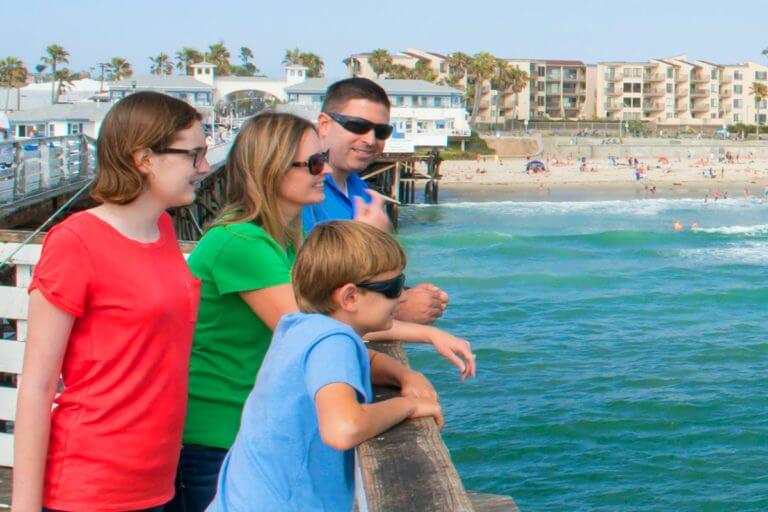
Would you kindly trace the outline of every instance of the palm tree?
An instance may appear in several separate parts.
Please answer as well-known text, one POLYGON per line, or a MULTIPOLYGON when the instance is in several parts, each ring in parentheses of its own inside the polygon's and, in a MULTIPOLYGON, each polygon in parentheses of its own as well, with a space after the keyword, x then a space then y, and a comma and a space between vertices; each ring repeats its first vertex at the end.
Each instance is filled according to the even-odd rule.
POLYGON ((307 73, 307 77, 322 77, 323 75, 324 62, 319 56, 313 53, 301 53, 299 60, 299 64, 306 66, 308 68, 307 73))
POLYGON ((51 66, 52 72, 51 74, 52 78, 52 103, 58 103, 58 95, 56 85, 56 77, 58 64, 65 64, 69 63, 68 58, 70 55, 64 48, 59 45, 51 45, 46 48, 47 55, 41 58, 42 62, 51 66))
POLYGON ((393 59, 386 49, 379 48, 372 51, 368 59, 369 64, 378 78, 387 73, 393 64, 393 59))
POLYGON ((209 46, 209 50, 205 55, 206 61, 217 66, 216 73, 221 76, 226 76, 231 74, 231 66, 230 59, 231 55, 229 51, 222 40, 209 46))
POLYGON ((515 102, 512 109, 516 108, 517 96, 528 85, 529 77, 527 73, 511 65, 505 61, 499 59, 495 73, 492 79, 492 87, 498 91, 500 102, 496 109, 500 110, 504 105, 505 96, 510 93, 515 94, 515 102))
POLYGON ((253 76, 260 71, 259 68, 249 61, 254 57, 253 51, 247 47, 241 47, 239 55, 242 65, 240 66, 231 66, 231 73, 237 76, 253 76))
POLYGON ((56 94, 57 102, 60 95, 66 92, 74 86, 73 82, 76 78, 75 77, 68 68, 63 68, 56 72, 55 78, 59 85, 58 85, 56 94))
POLYGON ((464 88, 464 84, 462 83, 466 75, 472 59, 470 56, 462 52, 453 52, 446 60, 449 67, 449 76, 448 81, 451 85, 464 88))
POLYGON ((768 58, 768 48, 765 48, 761 53, 764 57, 768 58))
POLYGON ((759 139, 760 117, 760 103, 768 97, 768 85, 760 82, 753 82, 750 88, 749 94, 755 97, 756 115, 757 135, 759 139))
POLYGON ((20 110, 20 89, 26 82, 28 72, 22 61, 14 57, 8 57, 4 59, 0 59, 0 83, 4 83, 6 86, 5 111, 10 110, 9 105, 10 91, 12 87, 17 89, 17 101, 16 110, 20 110))
POLYGON ((174 69, 174 65, 170 58, 168 54, 161 52, 158 56, 149 58, 153 64, 150 69, 150 72, 155 75, 171 75, 174 69))
POLYGON ((401 64, 393 64, 389 69, 387 74, 389 79, 413 79, 415 76, 414 69, 405 66, 401 64))
POLYGON ((242 62, 244 66, 249 63, 249 60, 254 58, 254 54, 252 50, 250 48, 246 47, 242 47, 241 46, 239 55, 242 62))
POLYGON ((282 63, 285 65, 296 65, 301 63, 301 56, 302 54, 300 48, 295 48, 292 50, 286 49, 285 55, 282 63))
POLYGON ((128 77, 132 76, 133 72, 131 65, 127 60, 121 57, 113 57, 109 63, 110 75, 111 80, 121 80, 128 77))
POLYGON ((183 47, 182 49, 176 52, 175 57, 177 61, 177 65, 176 66, 179 71, 183 71, 185 75, 192 75, 192 68, 189 66, 203 61, 203 57, 202 53, 195 49, 190 47, 183 47))
POLYGON ((434 82, 437 77, 433 70, 426 59, 419 59, 416 64, 413 70, 413 75, 415 79, 422 80, 430 82, 434 82))
POLYGON ((474 124, 476 118, 479 112, 479 108, 483 90, 483 83, 487 80, 492 77, 497 67, 497 59, 487 52, 481 52, 474 55, 468 68, 468 76, 471 80, 474 86, 474 91, 472 109, 470 119, 470 123, 474 124))

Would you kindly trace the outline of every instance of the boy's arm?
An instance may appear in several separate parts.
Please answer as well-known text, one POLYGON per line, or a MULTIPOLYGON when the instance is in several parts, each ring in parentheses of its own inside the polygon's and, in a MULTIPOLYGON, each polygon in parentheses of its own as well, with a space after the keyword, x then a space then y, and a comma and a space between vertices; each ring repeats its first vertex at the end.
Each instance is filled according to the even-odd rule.
POLYGON ((428 398, 434 400, 438 399, 437 394, 430 382, 419 372, 413 371, 395 359, 387 355, 368 348, 368 352, 371 368, 371 379, 373 384, 395 387, 400 387, 402 396, 411 396, 419 398, 428 398))
POLYGON ((365 339, 372 341, 387 341, 424 342, 433 344, 436 351, 455 365, 461 372, 461 380, 465 380, 469 376, 475 377, 476 371, 475 358, 469 342, 434 327, 395 320, 389 330, 365 334, 365 339))
POLYGON ((398 397, 371 404, 360 404, 357 399, 357 391, 348 384, 336 382, 326 385, 319 389, 315 395, 315 405, 318 417, 319 430, 321 437, 326 444, 338 450, 348 450, 375 436, 408 418, 432 416, 441 429, 444 424, 441 409, 436 401, 411 397, 398 397))

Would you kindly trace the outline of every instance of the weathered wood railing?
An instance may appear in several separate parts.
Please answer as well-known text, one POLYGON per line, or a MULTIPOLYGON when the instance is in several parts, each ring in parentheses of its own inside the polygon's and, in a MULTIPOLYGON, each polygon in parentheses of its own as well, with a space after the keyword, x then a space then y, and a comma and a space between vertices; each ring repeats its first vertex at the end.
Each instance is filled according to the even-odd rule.
MULTIPOLYGON (((407 421, 364 443, 357 450, 357 508, 358 512, 461 511, 495 512, 518 510, 511 498, 467 493, 451 461, 449 453, 433 420, 421 418, 407 421)), ((33 269, 39 258, 44 235, 37 235, 11 258, 8 266, 0 270, 0 411, 0 510, 10 502, 10 471, 2 467, 13 467, 13 426, 17 397, 17 383, 22 371, 23 354, 27 331, 27 288, 30 283, 33 269)), ((19 249, 19 245, 29 236, 28 232, 0 230, 0 262, 19 249)), ((408 364, 402 345, 398 343, 377 343, 370 346, 408 364)), ((374 387, 375 400, 387 399, 398 392, 394 389, 374 387)), ((189 253, 194 247, 194 242, 181 242, 182 252, 189 253)))

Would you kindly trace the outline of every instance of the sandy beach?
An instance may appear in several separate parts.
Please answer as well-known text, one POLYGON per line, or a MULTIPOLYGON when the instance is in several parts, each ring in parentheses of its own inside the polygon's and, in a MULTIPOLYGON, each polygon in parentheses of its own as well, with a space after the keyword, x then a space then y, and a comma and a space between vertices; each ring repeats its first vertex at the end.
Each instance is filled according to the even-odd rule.
POLYGON ((730 197, 749 195, 763 195, 764 189, 768 184, 768 159, 745 160, 729 163, 710 162, 705 159, 675 159, 666 164, 655 159, 639 160, 639 166, 642 170, 640 181, 636 179, 635 170, 624 161, 615 166, 607 160, 586 160, 587 171, 581 171, 578 160, 562 161, 550 164, 550 172, 531 174, 524 172, 527 160, 523 158, 508 158, 496 159, 491 155, 484 161, 444 161, 441 165, 441 186, 445 189, 510 189, 522 191, 550 190, 599 191, 641 191, 666 195, 707 195, 711 197, 716 193, 721 197, 727 193, 730 197), (708 174, 711 167, 712 177, 708 174))

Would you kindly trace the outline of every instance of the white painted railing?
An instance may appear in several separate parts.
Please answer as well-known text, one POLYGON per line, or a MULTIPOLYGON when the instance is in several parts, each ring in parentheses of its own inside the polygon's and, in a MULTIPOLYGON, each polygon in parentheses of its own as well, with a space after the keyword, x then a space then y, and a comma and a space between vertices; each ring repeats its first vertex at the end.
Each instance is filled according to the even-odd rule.
MULTIPOLYGON (((41 244, 31 244, 23 247, 15 254, 9 263, 15 266, 15 286, 0 286, 0 317, 3 321, 3 337, 0 341, 0 374, 4 374, 0 380, 0 422, 14 421, 17 397, 17 385, 22 368, 24 345, 27 335, 28 298, 26 289, 31 281, 32 271, 40 256, 41 244), (16 326, 15 330, 8 329, 8 324, 14 322, 16 326), (9 334, 15 331, 14 335, 9 334)), ((0 429, 0 466, 13 466, 13 435, 0 429)), ((10 254, 18 249, 20 244, 5 242, 0 245, 0 262, 10 254)))

